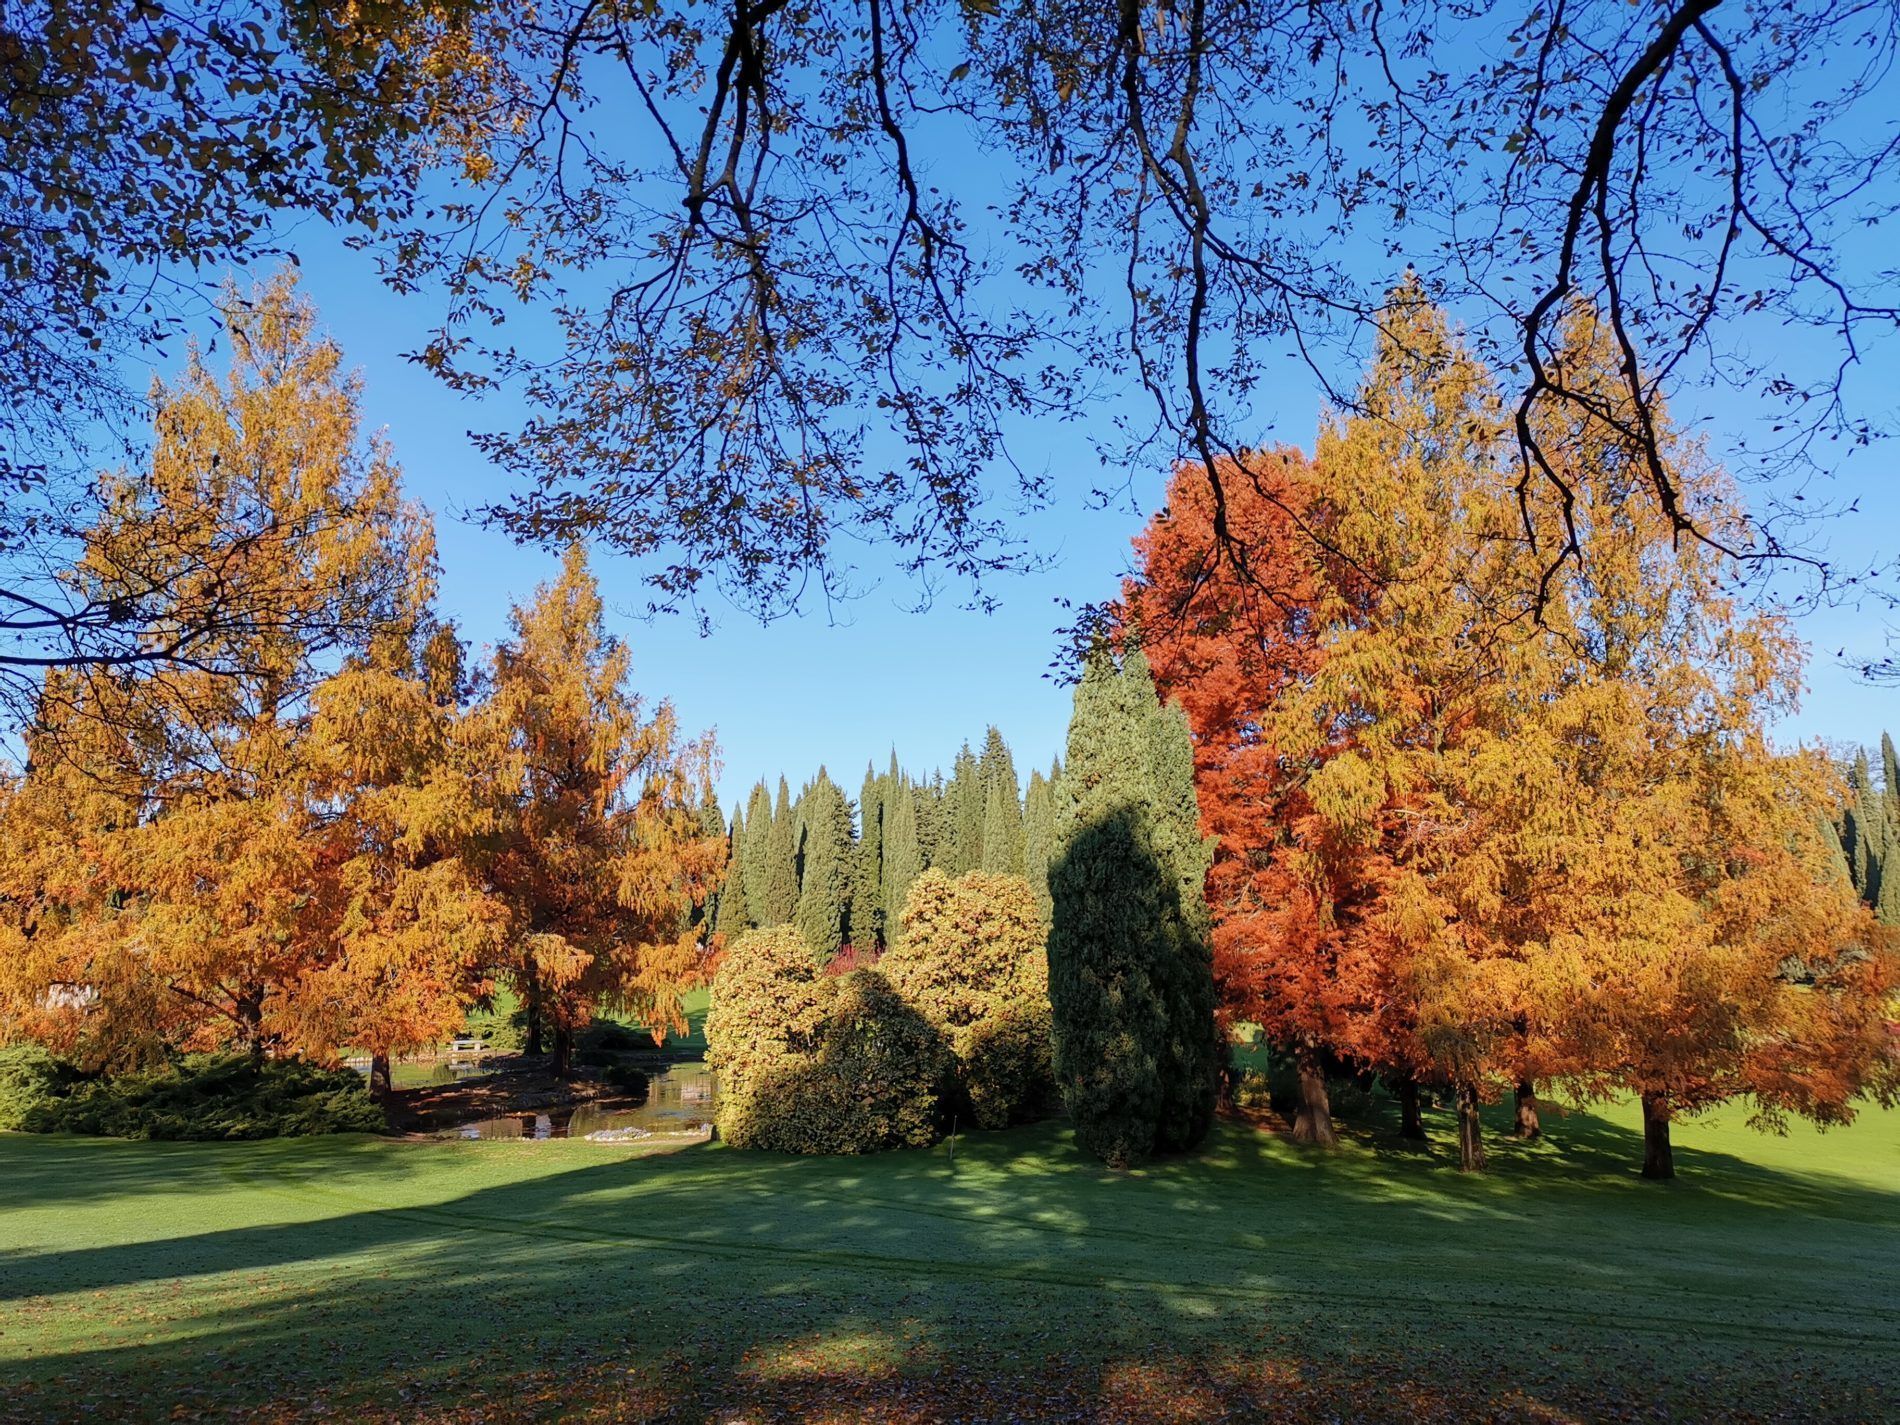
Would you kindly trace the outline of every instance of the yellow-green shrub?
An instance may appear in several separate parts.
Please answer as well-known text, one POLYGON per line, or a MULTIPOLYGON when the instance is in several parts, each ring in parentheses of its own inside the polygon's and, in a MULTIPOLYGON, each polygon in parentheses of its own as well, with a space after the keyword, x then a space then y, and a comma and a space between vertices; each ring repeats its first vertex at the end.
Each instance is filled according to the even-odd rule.
POLYGON ((897 992, 943 1034, 956 1060, 956 1111, 981 1127, 996 1128, 1042 1115, 1054 1099, 1045 931, 1031 886, 1023 877, 972 871, 953 881, 940 870, 929 870, 913 881, 903 910, 897 942, 878 965, 897 992))
POLYGON ((873 969, 827 978, 815 968, 806 940, 791 926, 748 932, 731 948, 715 979, 706 1026, 708 1060, 720 1076, 720 1136, 736 1146, 797 1153, 856 1153, 929 1144, 940 1132, 939 1096, 952 1064, 942 1036, 873 969))

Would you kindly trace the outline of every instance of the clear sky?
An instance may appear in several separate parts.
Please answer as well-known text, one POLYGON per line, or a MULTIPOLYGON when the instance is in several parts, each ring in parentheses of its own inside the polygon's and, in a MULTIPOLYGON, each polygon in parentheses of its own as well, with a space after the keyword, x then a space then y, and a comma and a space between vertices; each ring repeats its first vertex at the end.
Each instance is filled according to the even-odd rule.
MULTIPOLYGON (((893 745, 908 768, 946 767, 962 740, 977 742, 991 722, 1003 730, 1023 774, 1061 750, 1070 693, 1047 676, 1067 614, 1057 601, 1111 596, 1132 536, 1161 491, 1163 471, 1103 472, 1086 441, 1069 428, 1018 454, 1048 470, 1056 495, 1052 508, 1023 517, 1020 531, 1054 562, 1046 572, 997 579, 990 590, 1001 605, 989 614, 958 608, 954 591, 918 612, 919 589, 888 570, 863 596, 836 608, 817 605, 765 627, 734 609, 718 610, 715 631, 702 638, 688 619, 644 620, 626 612, 643 604, 638 574, 623 558, 602 553, 594 559, 616 632, 629 641, 640 690, 673 699, 686 729, 716 728, 723 755, 722 792, 729 806, 757 777, 786 773, 795 786, 822 764, 852 790, 869 758, 882 765, 893 745), (1141 507, 1091 508, 1087 492, 1105 483, 1125 487, 1141 507)), ((329 232, 310 224, 289 239, 300 258, 304 288, 366 384, 366 419, 388 431, 409 487, 437 516, 444 609, 478 647, 503 634, 508 606, 554 572, 557 558, 470 523, 461 512, 503 493, 507 481, 472 448, 468 431, 506 427, 515 411, 507 402, 475 406, 405 360, 439 312, 431 297, 397 297, 378 284, 370 260, 346 251, 329 232)), ((1814 648, 1807 705, 1782 731, 1789 737, 1871 742, 1885 724, 1900 732, 1900 691, 1866 685, 1840 659, 1881 653, 1888 614, 1872 604, 1804 614, 1800 627, 1814 648)), ((1863 451, 1837 480, 1833 497, 1858 499, 1858 513, 1831 526, 1825 540, 1843 564, 1863 564, 1889 548, 1900 523, 1900 486, 1890 476, 1897 448, 1863 451)), ((1304 367, 1289 361, 1287 383, 1260 403, 1273 422, 1259 442, 1295 441, 1310 448, 1319 402, 1304 367)), ((1722 421, 1721 409, 1697 411, 1687 396, 1673 407, 1677 416, 1722 421)), ((866 582, 878 577, 880 552, 866 548, 858 562, 866 582)), ((1891 393, 1900 383, 1885 378, 1868 386, 1891 393)))

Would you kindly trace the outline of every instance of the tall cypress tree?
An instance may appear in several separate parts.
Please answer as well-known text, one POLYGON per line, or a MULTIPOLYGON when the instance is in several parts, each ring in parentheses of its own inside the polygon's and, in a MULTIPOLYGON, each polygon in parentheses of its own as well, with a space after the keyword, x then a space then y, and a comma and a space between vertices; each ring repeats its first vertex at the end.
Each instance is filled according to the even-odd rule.
POLYGON ((798 825, 786 779, 781 775, 776 799, 770 814, 758 897, 751 904, 752 913, 761 926, 772 926, 790 923, 794 918, 799 892, 797 860, 798 850, 798 825))
POLYGON ((1020 786, 1011 753, 998 728, 993 725, 988 728, 979 762, 979 774, 984 790, 984 822, 978 868, 995 873, 1021 875, 1023 870, 1023 817, 1020 786))
POLYGON ((1888 825, 1884 792, 1875 787, 1866 753, 1864 749, 1858 752, 1849 776, 1850 798, 1843 843, 1848 854, 1856 888, 1868 904, 1877 906, 1880 888, 1881 859, 1886 846, 1888 825))
POLYGON ((939 839, 948 839, 948 854, 932 864, 940 864, 953 876, 979 869, 982 863, 982 840, 984 820, 984 794, 979 763, 966 741, 957 755, 944 794, 944 826, 939 839))
POLYGON ((1049 889, 1049 867, 1054 838, 1054 781, 1060 778, 1059 758, 1048 779, 1038 770, 1032 771, 1025 799, 1024 824, 1024 873, 1035 894, 1044 925, 1049 925, 1052 911, 1049 889))
POLYGON ((1056 794, 1056 845, 1050 878, 1053 912, 1049 957, 1056 1071, 1081 1144, 1116 1166, 1199 1143, 1211 1123, 1220 1055, 1204 884, 1212 847, 1199 833, 1187 723, 1179 708, 1160 706, 1146 661, 1138 652, 1119 665, 1101 649, 1090 658, 1075 696, 1065 772, 1056 794))
MULTIPOLYGON (((851 942, 858 950, 874 950, 884 938, 884 827, 890 778, 880 777, 868 763, 859 800, 859 833, 853 871, 851 942)), ((895 753, 891 763, 895 771, 895 753)))
POLYGON ((888 940, 894 938, 910 886, 926 865, 919 837, 918 808, 919 792, 907 778, 898 777, 888 792, 884 836, 884 923, 888 940))
POLYGON ((1889 826, 1900 826, 1900 756, 1890 735, 1883 730, 1881 741, 1884 810, 1889 826))
MULTIPOLYGON (((733 875, 733 841, 716 791, 709 782, 704 793, 700 810, 700 833, 708 839, 723 839, 727 845, 727 879, 733 875)), ((710 928, 715 927, 719 901, 723 893, 723 887, 708 896, 704 904, 693 906, 689 912, 690 924, 694 926, 705 924, 710 928)))
POLYGON ((798 806, 800 885, 795 911, 795 924, 817 957, 827 960, 836 954, 850 934, 849 911, 854 852, 853 815, 851 804, 822 767, 813 782, 802 792, 798 806))
POLYGON ((743 860, 748 841, 740 807, 735 806, 729 841, 729 860, 727 876, 720 893, 714 914, 713 927, 716 932, 725 936, 728 944, 752 925, 747 899, 747 879, 743 860))
POLYGON ((945 796, 941 777, 938 773, 928 782, 913 783, 911 787, 923 867, 949 870, 953 858, 945 825, 945 796))
POLYGON ((765 780, 761 779, 750 794, 744 821, 741 861, 745 878, 745 892, 749 920, 758 925, 772 924, 766 917, 768 868, 771 862, 773 817, 771 793, 765 780))

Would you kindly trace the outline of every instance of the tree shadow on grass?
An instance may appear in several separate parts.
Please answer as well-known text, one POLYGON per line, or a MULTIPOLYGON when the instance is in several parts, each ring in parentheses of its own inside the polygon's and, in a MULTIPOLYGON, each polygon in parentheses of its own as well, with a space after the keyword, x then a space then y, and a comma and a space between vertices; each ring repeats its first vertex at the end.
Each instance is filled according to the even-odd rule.
MULTIPOLYGON (((990 1418, 1033 1418, 1034 1389, 1079 1410, 1141 1394, 1141 1370, 1201 1361, 1226 1384, 1175 1385, 1176 1393, 1241 1390, 1240 1380, 1383 1382, 1397 1392, 1481 1380, 1473 1404, 1514 1391, 1579 1408, 1624 1377, 1742 1403, 1793 1373, 1813 1389, 1803 1414, 1867 1413, 1867 1391, 1894 1385, 1900 1306, 1865 1262, 1900 1260, 1897 1198, 1861 1185, 1778 1173, 1719 1153, 1697 1153, 1687 1185, 1647 1194, 1627 1176, 1634 1131, 1579 1113, 1480 1180, 1362 1150, 1314 1156, 1276 1136, 1222 1124, 1205 1153, 1115 1174, 1082 1157, 1058 1126, 963 1136, 957 1147, 852 1159, 792 1159, 715 1147, 642 1157, 572 1145, 537 1160, 542 1145, 377 1145, 418 1172, 441 1165, 434 1195, 407 1179, 395 1205, 387 1168, 334 1145, 220 1147, 154 1157, 197 1188, 135 1245, 11 1244, 0 1277, 12 1324, 0 1338, 0 1401, 33 1416, 162 1414, 158 1400, 216 1413, 274 1402, 290 1415, 324 1405, 354 1414, 477 1402, 486 1416, 565 1414, 581 1392, 611 1415, 715 1418, 738 1405, 800 1419, 849 1383, 936 1380, 925 1392, 1020 1393, 990 1418), (453 1167, 524 1167, 517 1179, 459 1190, 453 1167), (245 1194, 314 1217, 298 1222, 244 1222, 245 1194)), ((10 1152, 35 1192, 60 1192, 59 1172, 10 1152)))

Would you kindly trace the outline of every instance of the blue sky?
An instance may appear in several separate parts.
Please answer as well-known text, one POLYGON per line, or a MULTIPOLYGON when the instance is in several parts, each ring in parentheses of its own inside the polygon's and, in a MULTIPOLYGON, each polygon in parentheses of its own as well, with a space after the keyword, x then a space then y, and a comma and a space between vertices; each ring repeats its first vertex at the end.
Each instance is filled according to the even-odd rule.
MULTIPOLYGON (((637 570, 611 554, 594 560, 615 629, 632 647, 636 683, 648 695, 671 697, 687 729, 716 728, 723 755, 722 792, 729 806, 756 778, 786 773, 795 785, 822 764, 853 788, 868 758, 882 764, 893 746, 911 769, 947 766, 962 740, 978 741, 991 722, 1004 732, 1024 773, 1061 750, 1070 694, 1046 675, 1066 613, 1058 601, 1111 595, 1132 537, 1162 487, 1163 471, 1104 472, 1087 442, 1068 429, 1026 442, 1018 456, 1047 470, 1056 493, 1052 507, 1023 517, 1019 529, 1053 564, 1043 573, 1000 578, 989 588, 1001 605, 989 614, 958 608, 954 590, 917 612, 918 589, 903 576, 880 570, 879 551, 865 548, 857 561, 869 591, 841 607, 814 606, 765 627, 736 610, 719 610, 713 633, 703 639, 688 618, 645 620, 626 612, 643 604, 637 570), (1141 507, 1091 508, 1089 490, 1123 482, 1141 507)), ((473 524, 459 513, 501 494, 507 481, 474 450, 467 432, 507 426, 513 408, 505 402, 476 406, 404 360, 438 313, 429 296, 399 297, 379 286, 371 263, 313 224, 287 242, 300 258, 304 289, 366 383, 366 419, 391 437, 410 492, 437 513, 443 606, 478 647, 504 633, 508 606, 554 572, 557 557, 473 524)), ((1804 615, 1799 626, 1814 648, 1805 709, 1781 728, 1788 738, 1871 741, 1885 724, 1900 731, 1900 693, 1861 682, 1839 659, 1881 653, 1888 613, 1872 605, 1835 607, 1804 615)), ((1900 521, 1900 486, 1889 476, 1896 450, 1879 447, 1861 452, 1835 479, 1834 500, 1858 499, 1858 514, 1829 526, 1823 540, 1843 565, 1862 564, 1888 550, 1900 521)), ((1311 445, 1319 399, 1303 366, 1289 361, 1285 382, 1256 403, 1273 427, 1260 438, 1311 445)), ((1706 418, 1714 431, 1732 412, 1695 406, 1693 392, 1675 401, 1677 417, 1706 418)), ((1871 389, 1892 391, 1898 383, 1874 378, 1871 389)))

